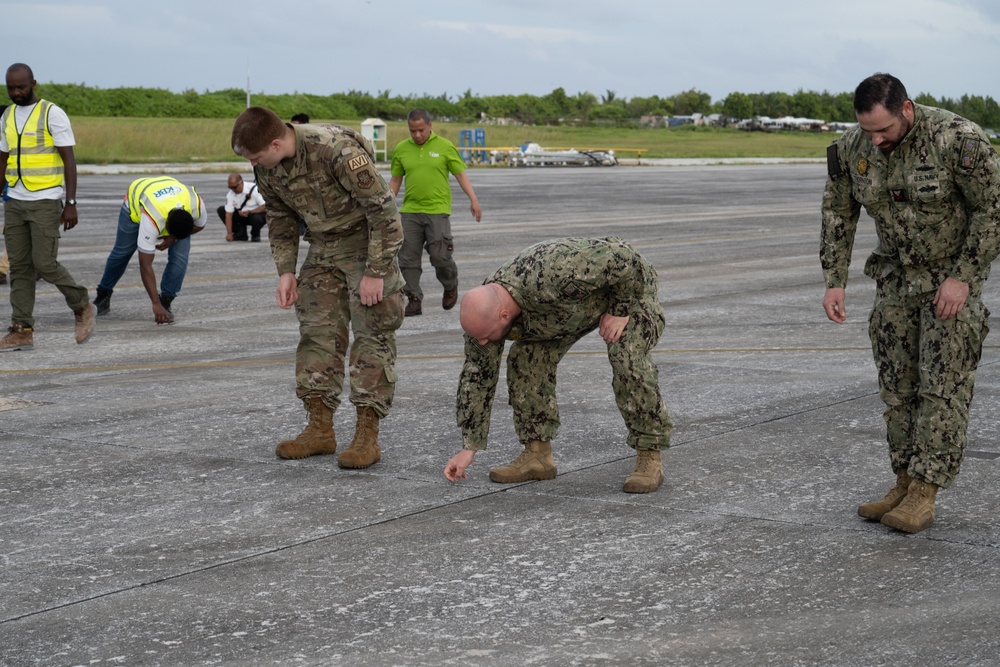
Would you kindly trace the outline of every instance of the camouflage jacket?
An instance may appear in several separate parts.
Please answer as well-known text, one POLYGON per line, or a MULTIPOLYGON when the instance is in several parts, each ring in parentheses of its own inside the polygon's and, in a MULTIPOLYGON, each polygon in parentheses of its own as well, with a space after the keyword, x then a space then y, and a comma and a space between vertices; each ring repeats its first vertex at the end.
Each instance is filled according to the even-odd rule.
POLYGON ((267 202, 267 220, 272 253, 279 274, 295 272, 299 242, 299 219, 304 220, 312 243, 319 244, 347 235, 364 232, 369 236, 366 275, 382 278, 389 273, 402 242, 402 227, 395 199, 389 187, 373 165, 374 153, 371 143, 351 129, 337 125, 295 125, 297 148, 295 156, 271 169, 256 167, 254 172, 259 191, 267 202))
POLYGON ((874 220, 879 243, 865 265, 865 274, 873 278, 903 269, 909 293, 933 292, 947 276, 975 285, 987 280, 991 263, 1000 251, 1000 164, 994 148, 978 126, 948 111, 914 104, 915 121, 911 130, 888 156, 883 154, 856 125, 831 146, 828 162, 829 174, 822 203, 821 262, 827 287, 845 287, 861 206, 874 220))
MULTIPOLYGON (((554 340, 565 337, 580 336, 598 327, 602 315, 628 316, 639 299, 656 294, 657 277, 654 267, 625 242, 617 238, 568 238, 539 243, 526 249, 494 272, 484 283, 498 283, 504 286, 521 309, 521 313, 506 339, 526 342, 554 340)), ((490 418, 505 342, 497 341, 482 345, 465 334, 465 360, 459 382, 457 398, 457 422, 463 433, 465 449, 481 450, 486 448, 490 418)))

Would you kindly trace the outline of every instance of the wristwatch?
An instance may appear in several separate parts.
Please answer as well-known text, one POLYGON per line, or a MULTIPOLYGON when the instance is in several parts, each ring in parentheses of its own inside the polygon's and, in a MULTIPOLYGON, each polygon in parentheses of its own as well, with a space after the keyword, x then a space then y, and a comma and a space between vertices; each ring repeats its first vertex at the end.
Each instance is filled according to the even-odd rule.
POLYGON ((75 199, 69 199, 66 201, 66 205, 69 206, 76 206, 76 202, 77 203, 75 199))

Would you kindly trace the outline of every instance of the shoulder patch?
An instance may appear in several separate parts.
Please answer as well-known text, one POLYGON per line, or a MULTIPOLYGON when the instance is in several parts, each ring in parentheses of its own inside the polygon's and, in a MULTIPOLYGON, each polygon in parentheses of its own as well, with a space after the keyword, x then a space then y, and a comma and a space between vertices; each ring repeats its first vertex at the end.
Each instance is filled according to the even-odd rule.
POLYGON ((365 169, 357 174, 357 181, 358 187, 365 190, 370 189, 374 184, 376 180, 369 169, 365 169))
POLYGON ((841 175, 843 172, 839 159, 838 145, 835 143, 828 146, 827 151, 827 164, 828 174, 831 178, 835 178, 841 175))
POLYGON ((362 168, 371 163, 367 155, 363 154, 351 158, 348 163, 349 169, 353 171, 357 171, 362 168))
POLYGON ((980 146, 980 141, 975 139, 967 139, 963 142, 960 163, 963 168, 970 169, 975 166, 980 146))

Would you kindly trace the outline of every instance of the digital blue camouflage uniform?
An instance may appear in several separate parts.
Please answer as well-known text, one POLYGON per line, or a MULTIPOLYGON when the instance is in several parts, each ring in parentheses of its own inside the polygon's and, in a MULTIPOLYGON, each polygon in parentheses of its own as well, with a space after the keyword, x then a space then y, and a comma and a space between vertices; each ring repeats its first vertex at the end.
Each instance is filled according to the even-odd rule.
POLYGON ((403 322, 403 281, 395 258, 402 241, 402 229, 396 203, 389 187, 374 167, 374 150, 369 142, 351 129, 335 125, 294 125, 298 150, 288 166, 283 163, 272 169, 254 168, 258 188, 267 201, 267 219, 271 249, 279 275, 295 272, 299 242, 299 218, 305 221, 310 248, 298 277, 298 299, 295 306, 300 325, 300 340, 296 355, 296 396, 321 396, 329 407, 337 409, 343 387, 344 363, 350 327, 355 337, 350 349, 351 402, 360 407, 372 407, 381 419, 391 407, 396 378, 395 367, 396 349, 395 332, 403 322), (358 290, 362 276, 384 279, 383 300, 370 308, 361 304, 358 290))
MULTIPOLYGON (((663 450, 669 447, 672 424, 660 393, 657 368, 650 354, 662 334, 665 320, 657 295, 657 275, 652 265, 620 238, 569 238, 540 243, 530 247, 494 272, 484 283, 498 283, 505 287, 522 311, 507 339, 512 340, 507 362, 507 382, 516 431, 521 442, 554 440, 560 423, 555 391, 557 364, 575 342, 598 327, 603 313, 631 318, 618 341, 607 346, 613 373, 613 393, 628 430, 627 445, 637 449, 663 450)), ((485 450, 491 413, 505 340, 482 345, 465 335, 465 361, 460 378, 457 397, 457 423, 462 430, 464 449, 485 450)))
POLYGON ((879 377, 892 469, 944 488, 950 487, 959 471, 967 441, 966 433, 977 367, 988 328, 989 312, 981 301, 981 290, 1000 247, 1000 170, 997 155, 980 128, 948 111, 914 104, 915 121, 911 130, 887 157, 855 126, 831 147, 828 179, 823 197, 821 259, 827 287, 845 287, 859 213, 862 205, 875 222, 879 243, 865 264, 864 273, 877 281, 876 297, 868 328, 879 377), (937 289, 948 276, 970 284, 967 302, 955 318, 938 320, 933 302, 937 289))

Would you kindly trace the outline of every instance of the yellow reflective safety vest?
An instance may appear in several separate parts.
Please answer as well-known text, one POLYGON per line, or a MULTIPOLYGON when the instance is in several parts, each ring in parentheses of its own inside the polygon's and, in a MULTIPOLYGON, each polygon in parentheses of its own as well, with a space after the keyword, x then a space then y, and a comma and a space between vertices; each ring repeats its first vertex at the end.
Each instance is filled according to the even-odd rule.
POLYGON ((151 218, 161 236, 168 235, 166 228, 166 217, 172 209, 181 208, 189 212, 196 221, 201 217, 201 201, 194 188, 188 187, 171 177, 149 177, 135 180, 129 187, 126 198, 129 206, 131 220, 136 223, 140 222, 143 210, 151 218))
POLYGON ((48 128, 48 116, 52 103, 41 99, 31 112, 20 133, 16 130, 15 105, 8 107, 3 116, 3 126, 9 150, 6 174, 6 180, 9 186, 13 187, 20 181, 28 191, 38 191, 62 186, 64 179, 64 163, 54 144, 52 136, 48 128))

